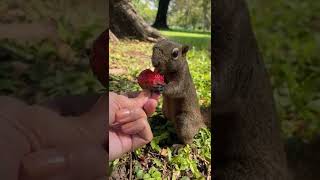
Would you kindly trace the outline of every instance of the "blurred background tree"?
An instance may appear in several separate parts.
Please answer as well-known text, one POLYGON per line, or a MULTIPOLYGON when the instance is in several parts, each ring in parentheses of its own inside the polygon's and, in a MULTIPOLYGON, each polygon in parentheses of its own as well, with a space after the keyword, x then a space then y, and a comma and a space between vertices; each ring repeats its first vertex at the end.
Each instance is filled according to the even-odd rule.
POLYGON ((145 20, 147 22, 157 28, 162 29, 166 29, 168 24, 168 28, 175 29, 187 30, 192 31, 211 31, 211 0, 201 0, 197 1, 187 0, 149 0, 151 1, 143 0, 132 0, 133 5, 137 11, 145 20), (164 17, 166 6, 168 6, 166 25, 164 22, 165 16, 164 17), (160 13, 157 8, 161 6, 160 13), (158 12, 158 19, 156 18, 158 12))

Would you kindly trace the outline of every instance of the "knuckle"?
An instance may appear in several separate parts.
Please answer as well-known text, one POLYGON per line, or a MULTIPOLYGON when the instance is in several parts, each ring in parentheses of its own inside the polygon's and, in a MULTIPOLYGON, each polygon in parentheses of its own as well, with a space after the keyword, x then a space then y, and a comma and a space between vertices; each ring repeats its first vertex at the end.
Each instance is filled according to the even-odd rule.
POLYGON ((146 116, 146 112, 141 108, 136 108, 138 109, 134 109, 133 112, 132 112, 137 119, 144 118, 148 117, 146 116))
POLYGON ((147 142, 151 142, 153 138, 153 134, 151 132, 151 135, 146 138, 147 142))

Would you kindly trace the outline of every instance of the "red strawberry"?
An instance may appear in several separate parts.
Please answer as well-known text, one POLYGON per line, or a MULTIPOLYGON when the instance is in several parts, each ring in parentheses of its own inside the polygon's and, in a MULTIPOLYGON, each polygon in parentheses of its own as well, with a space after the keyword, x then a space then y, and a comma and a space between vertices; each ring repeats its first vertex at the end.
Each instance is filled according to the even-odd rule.
POLYGON ((108 50, 108 31, 106 30, 96 39, 93 45, 92 52, 90 60, 90 65, 93 72, 100 82, 105 86, 107 86, 108 81, 107 76, 108 78, 107 68, 108 70, 108 58, 107 54, 108 50))
POLYGON ((152 91, 158 92, 162 92, 163 88, 164 84, 165 86, 164 78, 161 74, 151 71, 153 70, 147 69, 146 69, 139 74, 138 78, 138 82, 141 88, 144 89, 148 89, 152 91))

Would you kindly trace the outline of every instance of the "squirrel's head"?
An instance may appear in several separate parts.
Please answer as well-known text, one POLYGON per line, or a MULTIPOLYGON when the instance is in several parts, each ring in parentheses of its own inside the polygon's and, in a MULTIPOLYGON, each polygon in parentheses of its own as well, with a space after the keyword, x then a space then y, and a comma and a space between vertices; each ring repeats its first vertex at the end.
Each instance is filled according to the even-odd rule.
POLYGON ((165 39, 156 43, 153 48, 152 60, 152 64, 155 68, 155 70, 164 75, 172 74, 184 69, 187 63, 186 59, 186 55, 189 49, 189 46, 179 44, 165 39))

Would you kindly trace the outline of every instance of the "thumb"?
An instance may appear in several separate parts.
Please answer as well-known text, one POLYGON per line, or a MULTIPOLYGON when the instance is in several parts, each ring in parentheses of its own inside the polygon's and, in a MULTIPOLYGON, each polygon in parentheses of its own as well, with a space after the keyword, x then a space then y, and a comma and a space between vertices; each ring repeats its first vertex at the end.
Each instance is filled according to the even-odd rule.
POLYGON ((101 147, 91 147, 89 148, 79 148, 71 152, 66 153, 53 149, 42 150, 37 152, 32 153, 24 157, 22 161, 22 168, 21 172, 23 179, 31 179, 35 180, 40 179, 49 179, 53 177, 63 177, 67 179, 94 179, 98 177, 104 177, 107 175, 107 171, 106 171, 108 159, 107 154, 101 147))
POLYGON ((143 107, 144 110, 148 117, 149 117, 156 111, 157 103, 158 103, 157 100, 153 99, 149 99, 145 104, 143 107))
POLYGON ((130 107, 133 107, 138 108, 136 107, 142 108, 147 101, 148 101, 151 96, 151 92, 148 90, 143 90, 138 96, 134 98, 130 98, 129 101, 129 103, 130 107))

